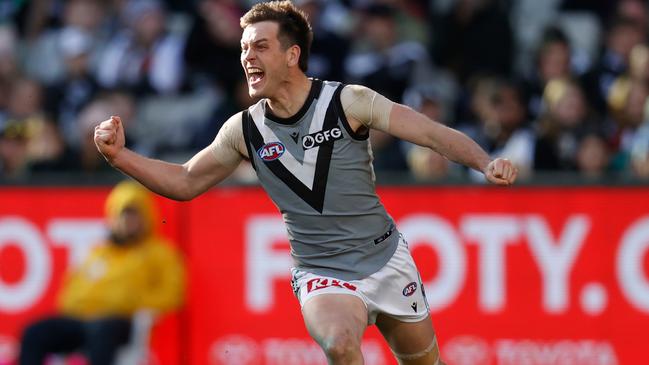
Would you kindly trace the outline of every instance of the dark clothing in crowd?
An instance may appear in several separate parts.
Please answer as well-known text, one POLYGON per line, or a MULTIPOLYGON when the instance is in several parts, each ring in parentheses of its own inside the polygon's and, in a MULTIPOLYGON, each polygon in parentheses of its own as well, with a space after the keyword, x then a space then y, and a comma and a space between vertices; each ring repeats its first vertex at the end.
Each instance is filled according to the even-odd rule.
POLYGON ((86 349, 86 355, 91 365, 114 365, 114 355, 119 347, 125 344, 129 341, 131 330, 131 323, 130 319, 115 317, 102 318, 91 321, 85 321, 69 317, 52 317, 35 323, 28 327, 24 334, 19 365, 42 365, 50 353, 70 353, 82 348, 86 349))

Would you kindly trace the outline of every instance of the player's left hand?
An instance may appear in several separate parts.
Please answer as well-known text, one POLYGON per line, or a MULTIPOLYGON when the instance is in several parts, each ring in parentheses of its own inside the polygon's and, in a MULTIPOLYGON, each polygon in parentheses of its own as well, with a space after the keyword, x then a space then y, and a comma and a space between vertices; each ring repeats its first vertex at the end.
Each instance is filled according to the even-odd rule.
POLYGON ((517 176, 518 170, 511 161, 505 158, 496 158, 489 163, 485 169, 484 174, 487 180, 492 183, 497 185, 501 185, 508 186, 514 183, 517 176))

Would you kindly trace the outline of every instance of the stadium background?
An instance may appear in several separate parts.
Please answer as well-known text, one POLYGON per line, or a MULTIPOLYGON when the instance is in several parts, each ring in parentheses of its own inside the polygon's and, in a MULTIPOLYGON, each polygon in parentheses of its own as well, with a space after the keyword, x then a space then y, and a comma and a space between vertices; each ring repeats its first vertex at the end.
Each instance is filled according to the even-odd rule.
MULTIPOLYGON (((645 364, 649 303, 649 127, 646 104, 649 93, 648 6, 644 1, 515 0, 341 1, 295 1, 312 16, 316 34, 309 75, 364 84, 469 134, 494 156, 509 156, 521 169, 520 185, 507 189, 487 188, 477 176, 428 152, 381 135, 372 135, 380 196, 408 239, 423 275, 443 354, 450 365, 480 364, 645 364)), ((121 178, 96 153, 89 132, 94 124, 114 113, 126 120, 129 147, 149 156, 181 162, 210 141, 226 117, 249 104, 238 63, 239 17, 253 2, 230 0, 158 1, 142 0, 17 0, 0 2, 0 286, 0 364, 11 364, 21 329, 27 322, 51 310, 61 275, 102 231, 102 205, 111 185, 121 178)), ((161 319, 153 330, 151 364, 324 364, 324 359, 305 331, 288 283, 289 260, 283 227, 276 209, 257 186, 248 166, 243 166, 226 184, 189 203, 178 203, 159 198, 166 235, 183 250, 190 276, 188 298, 182 311, 161 319)), ((394 364, 379 334, 372 328, 363 343, 368 364, 394 364)))

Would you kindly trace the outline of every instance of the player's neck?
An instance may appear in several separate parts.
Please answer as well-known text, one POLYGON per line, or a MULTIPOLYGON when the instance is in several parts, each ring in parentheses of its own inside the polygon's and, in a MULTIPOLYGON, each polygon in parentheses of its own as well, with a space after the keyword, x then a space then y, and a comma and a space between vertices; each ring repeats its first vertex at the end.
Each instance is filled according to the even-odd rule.
POLYGON ((281 118, 288 118, 294 115, 299 111, 306 101, 310 92, 312 81, 303 74, 286 80, 272 98, 268 98, 267 103, 273 114, 281 118))

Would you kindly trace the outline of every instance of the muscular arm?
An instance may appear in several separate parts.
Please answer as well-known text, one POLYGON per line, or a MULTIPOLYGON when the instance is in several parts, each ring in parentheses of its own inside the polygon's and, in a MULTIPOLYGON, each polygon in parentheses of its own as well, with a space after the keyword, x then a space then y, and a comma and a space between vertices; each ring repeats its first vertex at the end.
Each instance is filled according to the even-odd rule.
POLYGON ((140 155, 124 147, 124 132, 119 118, 114 117, 101 123, 95 130, 95 141, 99 150, 112 166, 137 180, 151 190, 166 197, 177 200, 189 200, 206 191, 211 187, 226 178, 237 166, 243 157, 242 151, 243 139, 241 128, 241 112, 230 118, 225 124, 211 145, 200 151, 184 164, 177 164, 149 158, 140 155))
POLYGON ((418 145, 431 148, 450 160, 467 166, 484 173, 488 180, 497 184, 509 185, 515 178, 516 174, 515 170, 508 160, 499 159, 493 162, 486 152, 474 141, 461 132, 438 123, 404 105, 392 102, 383 96, 368 88, 357 85, 350 85, 345 87, 341 93, 341 101, 351 127, 355 130, 359 128, 371 128, 383 131, 401 139, 414 143, 418 145))
POLYGON ((477 143, 461 132, 429 119, 425 116, 401 104, 394 104, 391 111, 389 127, 387 132, 397 137, 425 147, 431 148, 452 161, 460 163, 481 172, 485 172, 488 165, 492 160, 488 155, 477 143))

